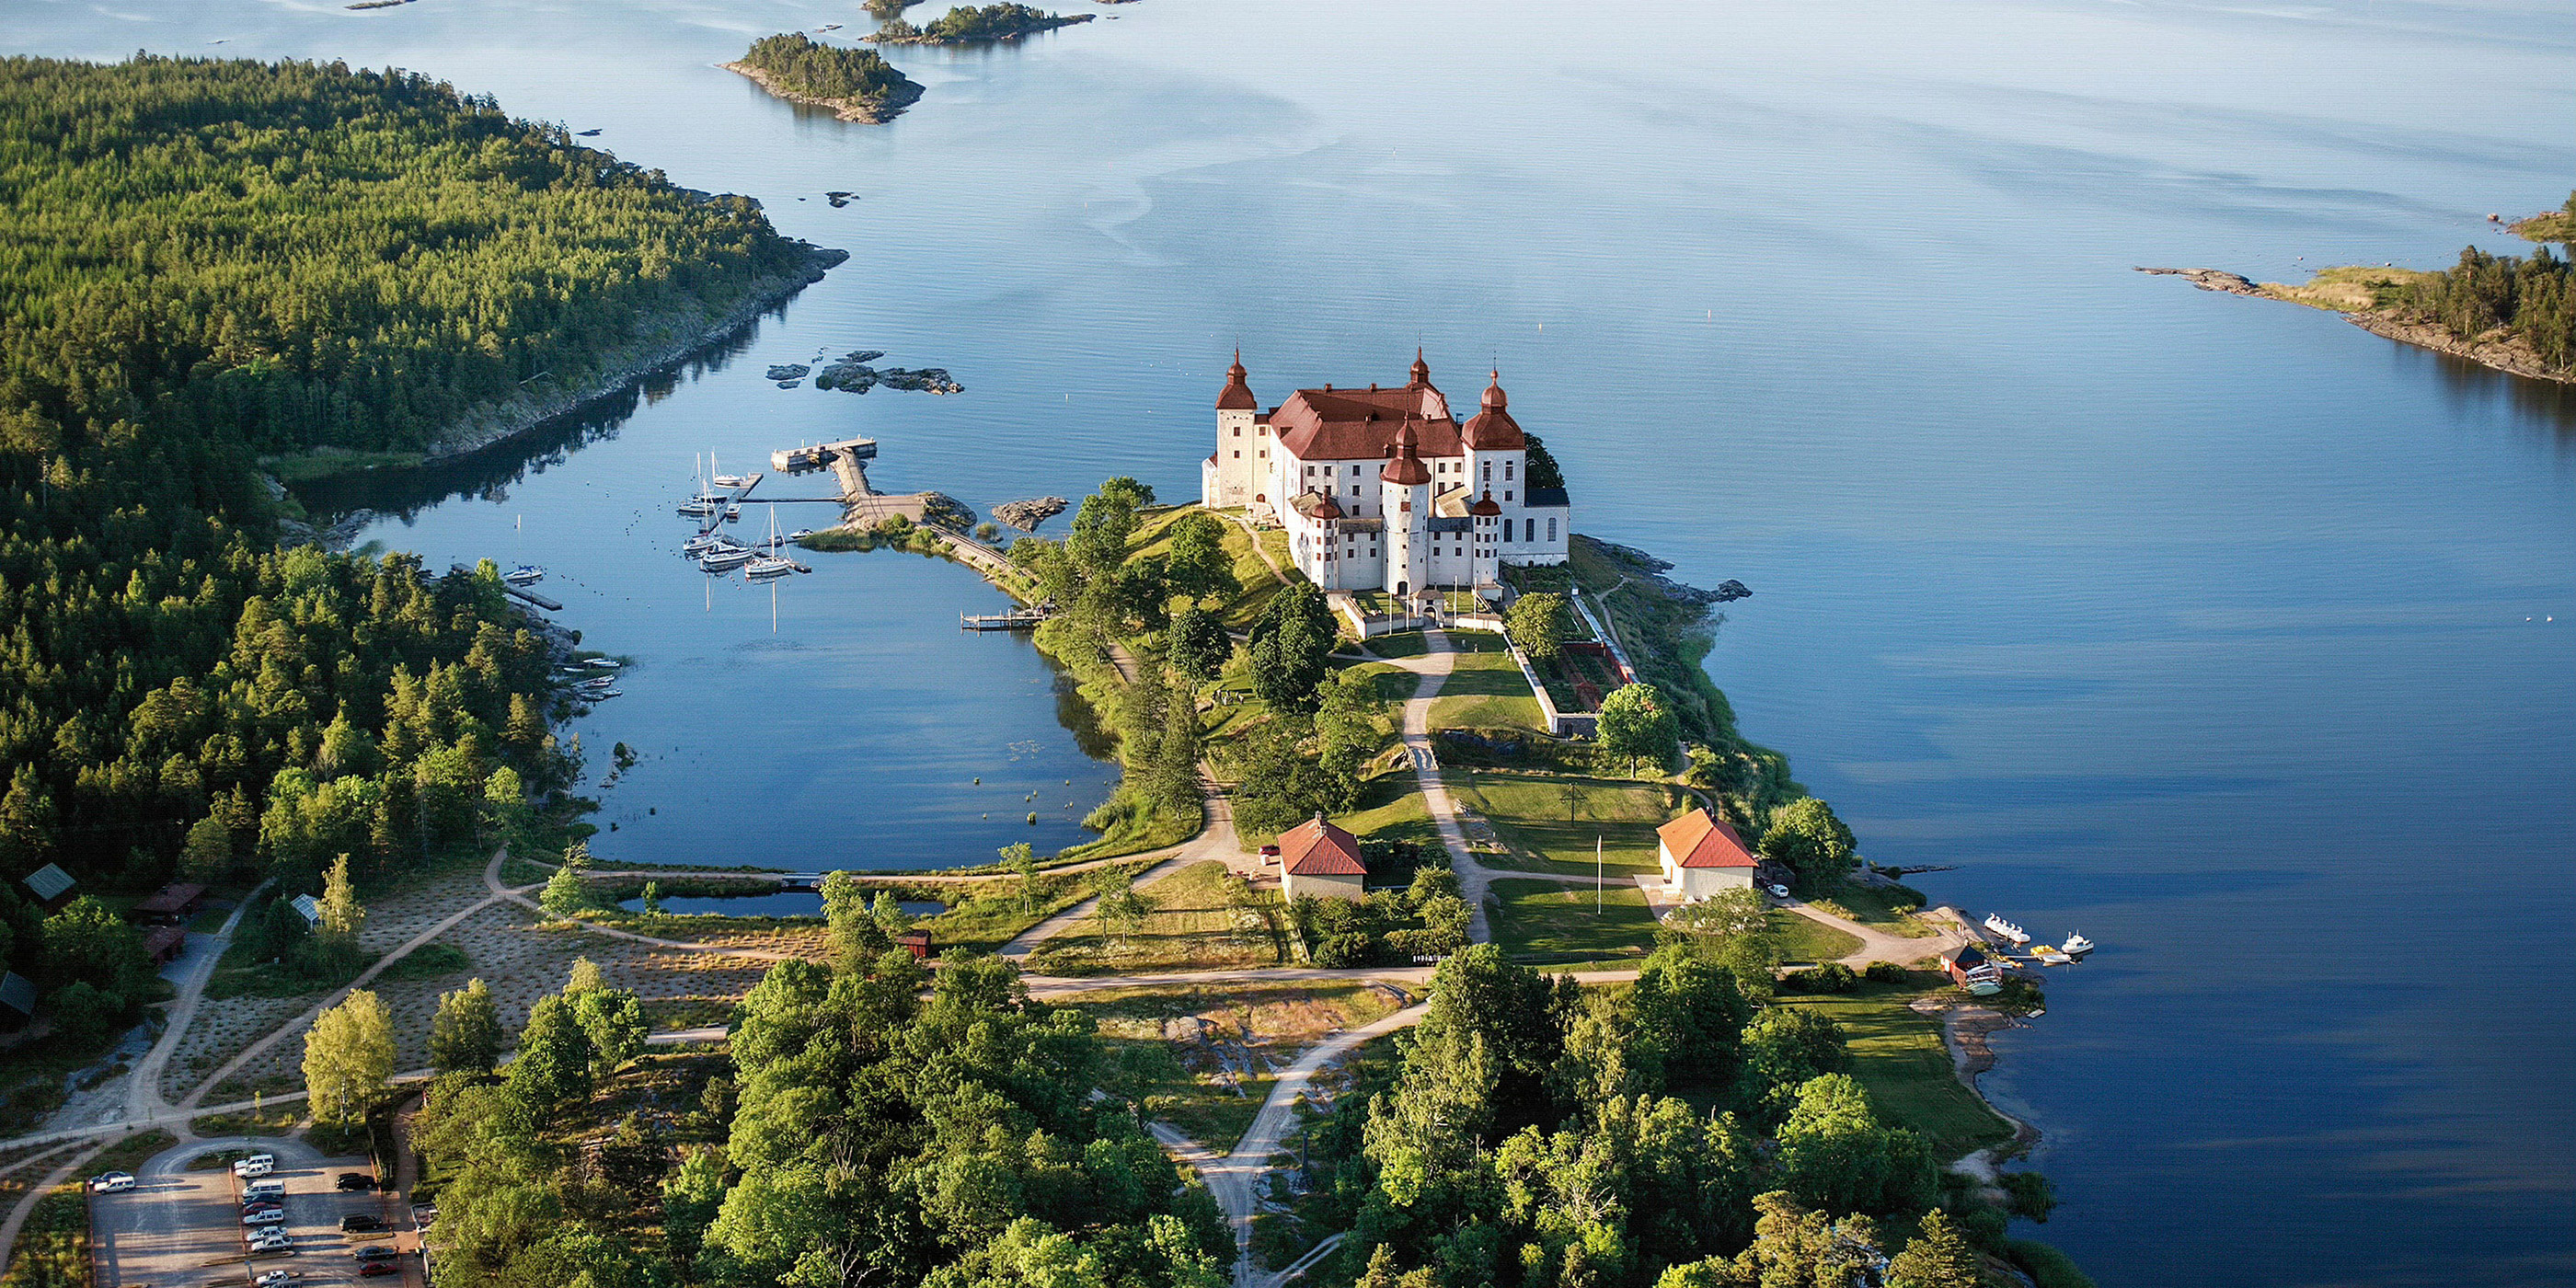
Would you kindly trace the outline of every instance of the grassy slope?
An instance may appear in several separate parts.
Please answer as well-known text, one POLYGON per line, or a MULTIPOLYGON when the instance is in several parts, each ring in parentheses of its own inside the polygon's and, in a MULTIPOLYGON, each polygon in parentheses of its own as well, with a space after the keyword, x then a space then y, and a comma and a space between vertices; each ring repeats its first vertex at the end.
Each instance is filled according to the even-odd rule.
POLYGON ((1657 784, 1567 776, 1538 776, 1449 769, 1443 777, 1456 800, 1488 819, 1512 853, 1485 857, 1486 866, 1587 876, 1593 872, 1595 839, 1601 839, 1603 870, 1607 875, 1656 871, 1659 863, 1655 829, 1679 811, 1667 788, 1657 784), (1569 809, 1565 788, 1573 786, 1577 796, 1569 809))
POLYGON ((1224 891, 1226 864, 1210 861, 1191 865, 1141 891, 1151 910, 1123 948, 1112 949, 1097 916, 1086 916, 1048 943, 1046 970, 1052 973, 1282 966, 1289 958, 1276 893, 1253 908, 1258 924, 1238 924, 1237 911, 1227 903, 1224 891))
POLYGON ((1779 932, 1783 949, 1789 960, 1818 962, 1834 960, 1859 950, 1861 942, 1857 937, 1790 912, 1775 909, 1771 915, 1772 926, 1779 932))
POLYGON ((2382 266, 2340 266, 2321 269, 2305 284, 2261 283, 2261 290, 2275 298, 2336 312, 2358 312, 2377 307, 2388 292, 2434 275, 2426 272, 2382 266))
POLYGON ((1496 942, 1513 955, 1604 957, 1641 954, 1651 946, 1655 924, 1640 891, 1631 885, 1600 890, 1600 907, 1597 913, 1593 889, 1525 878, 1500 878, 1491 884, 1498 905, 1491 920, 1496 942))
MULTIPOLYGON (((1835 996, 1786 995, 1779 1004, 1809 1008, 1827 1015, 1845 1030, 1856 1073, 1882 1111, 1925 1134, 1933 1142, 1938 1158, 1949 1159, 2011 1138, 2011 1128, 1957 1080, 1938 1017, 1915 1012, 1906 1004, 1922 993, 1923 985, 1863 985, 1851 994, 1835 996)), ((1917 976, 1928 984, 1930 975, 1917 976)))
POLYGON ((1448 636, 1459 657, 1431 709, 1430 724, 1434 728, 1513 728, 1537 731, 1541 729, 1540 708, 1501 637, 1490 633, 1459 631, 1448 636))

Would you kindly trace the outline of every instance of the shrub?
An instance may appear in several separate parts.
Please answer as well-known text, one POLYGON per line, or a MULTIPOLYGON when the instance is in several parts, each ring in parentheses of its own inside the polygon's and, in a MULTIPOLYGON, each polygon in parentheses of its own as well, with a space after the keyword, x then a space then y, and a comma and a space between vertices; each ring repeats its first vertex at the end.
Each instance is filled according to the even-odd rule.
POLYGON ((1910 981, 1910 972, 1904 967, 1885 961, 1873 961, 1867 965, 1862 973, 1862 977, 1869 982, 1887 984, 1904 984, 1910 981))
POLYGON ((1850 968, 1839 963, 1826 963, 1790 973, 1783 981, 1797 991, 1838 994, 1851 992, 1857 985, 1860 979, 1850 968))

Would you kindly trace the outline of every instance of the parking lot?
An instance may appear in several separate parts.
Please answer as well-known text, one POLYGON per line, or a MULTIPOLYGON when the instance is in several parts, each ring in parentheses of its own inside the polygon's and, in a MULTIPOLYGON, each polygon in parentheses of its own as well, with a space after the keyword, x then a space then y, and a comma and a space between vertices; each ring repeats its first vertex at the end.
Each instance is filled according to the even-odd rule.
POLYGON ((206 1285, 246 1285, 255 1275, 279 1268, 294 1273, 298 1285, 422 1286, 417 1235, 410 1231, 409 1209, 393 1197, 370 1191, 341 1192, 334 1185, 342 1172, 374 1172, 362 1158, 327 1158, 298 1141, 261 1139, 199 1142, 159 1154, 138 1170, 135 1190, 90 1196, 100 1283, 118 1288, 199 1288, 206 1285), (285 1183, 283 1206, 293 1253, 248 1254, 238 1195, 241 1184, 226 1165, 188 1171, 191 1158, 239 1148, 274 1154, 278 1163, 271 1177, 285 1183), (398 1274, 362 1279, 354 1252, 367 1245, 399 1248, 398 1274), (342 1217, 361 1213, 381 1218, 393 1233, 343 1234, 342 1217))

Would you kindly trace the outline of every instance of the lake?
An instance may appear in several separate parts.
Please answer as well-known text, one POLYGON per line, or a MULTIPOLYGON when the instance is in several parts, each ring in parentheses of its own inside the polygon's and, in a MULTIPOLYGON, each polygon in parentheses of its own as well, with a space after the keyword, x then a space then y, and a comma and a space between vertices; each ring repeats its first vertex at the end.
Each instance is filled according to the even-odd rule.
POLYGON ((1743 579, 1708 663, 1753 739, 1782 749, 1881 863, 1957 865, 1918 881, 1937 899, 2102 943, 2031 1028, 2001 1035, 1992 1091, 2048 1133, 2036 1158, 2065 1203, 2043 1228, 2105 1285, 2515 1285, 2576 1279, 2576 1043, 2553 988, 2575 966, 2576 398, 2396 346, 2319 312, 2199 292, 2136 265, 2215 266, 2274 280, 2343 261, 2442 264, 2464 244, 2518 248, 2484 219, 2556 206, 2576 178, 2576 24, 2551 3, 1680 3, 1614 6, 1150 0, 1009 49, 892 53, 929 93, 890 127, 857 127, 777 102, 715 65, 767 32, 865 20, 856 5, 431 1, 391 8, 18 3, 6 42, 28 52, 286 54, 426 70, 697 186, 761 197, 781 229, 855 254, 729 355, 587 432, 368 532, 391 547, 546 564, 566 622, 636 663, 582 731, 598 774, 617 740, 643 757, 602 799, 605 860, 901 867, 983 859, 1014 838, 1060 847, 1111 777, 1057 721, 1058 682, 1022 640, 957 634, 952 615, 1000 602, 962 569, 894 554, 832 555, 773 591, 701 581, 671 553, 694 452, 754 468, 776 447, 864 432, 882 441, 881 487, 944 489, 978 508, 1130 474, 1190 499, 1226 354, 1237 344, 1266 403, 1303 384, 1399 381, 1417 343, 1453 398, 1499 364, 1517 416, 1564 461, 1581 530, 1660 553, 1696 584, 1743 579), (957 374, 958 397, 774 389, 761 367, 862 347, 957 374))

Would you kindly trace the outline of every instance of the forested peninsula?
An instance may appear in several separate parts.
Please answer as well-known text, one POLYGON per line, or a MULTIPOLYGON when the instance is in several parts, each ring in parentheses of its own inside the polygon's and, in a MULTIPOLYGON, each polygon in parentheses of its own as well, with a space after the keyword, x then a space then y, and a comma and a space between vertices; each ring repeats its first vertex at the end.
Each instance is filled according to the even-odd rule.
POLYGON ((2146 269, 2141 271, 2185 276, 2204 289, 2281 300, 2345 314, 2356 325, 2386 337, 2468 359, 2497 370, 2533 378, 2576 383, 2576 272, 2572 272, 2568 247, 2576 238, 2576 193, 2571 193, 2565 207, 2512 223, 2510 231, 2538 244, 2530 256, 2495 255, 2467 246, 2449 269, 2426 271, 2384 266, 2342 266, 2320 269, 2306 284, 2260 283, 2219 269, 2146 269))
POLYGON ((1023 4, 1005 2, 978 7, 960 6, 924 26, 917 26, 899 17, 888 17, 877 31, 863 38, 878 44, 919 44, 940 45, 978 43, 1014 39, 1049 30, 1093 21, 1094 14, 1063 15, 1052 13, 1023 4))
POLYGON ((783 33, 756 40, 741 59, 722 66, 750 78, 772 94, 791 101, 829 108, 843 120, 872 124, 887 121, 920 98, 924 87, 904 76, 873 50, 855 50, 814 41, 801 33, 783 33))
MULTIPOLYGON (((491 568, 436 572, 411 555, 358 558, 280 541, 295 508, 261 478, 261 457, 323 449, 408 455, 456 450, 523 423, 560 390, 596 387, 672 336, 695 337, 813 271, 814 250, 776 235, 754 202, 698 194, 424 77, 322 65, 141 57, 114 67, 25 57, 0 62, 0 480, 0 959, 39 986, 48 1060, 84 1060, 166 987, 110 905, 174 879, 247 886, 269 877, 272 900, 321 890, 326 867, 365 885, 517 838, 576 830, 579 745, 551 728, 573 706, 555 673, 575 639, 515 608, 491 568), (75 880, 78 898, 48 918, 22 901, 17 879, 50 863, 75 880)), ((272 941, 270 981, 353 974, 356 961, 272 941)))

